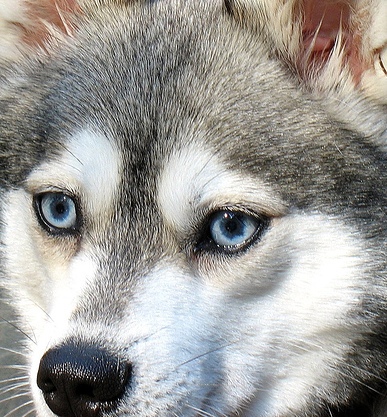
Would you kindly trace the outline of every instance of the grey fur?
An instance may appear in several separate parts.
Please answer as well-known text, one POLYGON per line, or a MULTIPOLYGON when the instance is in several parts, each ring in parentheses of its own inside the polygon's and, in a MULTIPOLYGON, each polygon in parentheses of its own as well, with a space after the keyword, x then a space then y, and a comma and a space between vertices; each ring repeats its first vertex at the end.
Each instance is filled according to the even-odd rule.
MULTIPOLYGON (((202 145, 211 149, 231 171, 258 179, 270 185, 286 204, 285 216, 303 213, 317 213, 339 219, 351 229, 354 237, 365 243, 369 265, 363 265, 367 284, 358 289, 362 302, 348 316, 348 329, 356 327, 345 361, 332 365, 331 374, 326 377, 333 382, 334 390, 328 392, 317 386, 310 390, 308 402, 299 409, 289 409, 283 417, 376 416, 373 411, 386 392, 387 270, 385 251, 387 225, 386 160, 384 145, 387 116, 376 133, 372 126, 363 134, 352 128, 344 117, 337 118, 328 101, 313 96, 272 52, 272 43, 268 37, 240 24, 220 1, 195 1, 174 0, 131 3, 110 1, 82 17, 74 36, 54 47, 47 55, 2 69, 0 81, 0 184, 5 200, 8 190, 24 187, 24 180, 34 168, 46 160, 53 160, 63 152, 68 136, 88 125, 113 138, 123 156, 122 180, 115 204, 115 214, 102 229, 86 219, 81 238, 94 245, 99 257, 98 277, 73 313, 72 321, 92 323, 102 319, 106 326, 124 320, 139 282, 162 261, 177 258, 188 270, 193 269, 189 249, 194 236, 173 237, 164 222, 155 193, 159 176, 165 162, 174 151, 196 141, 200 135, 202 145)), ((101 415, 123 417, 136 414, 140 416, 199 415, 185 410, 183 405, 191 400, 189 394, 169 404, 165 393, 159 407, 155 397, 148 410, 136 402, 121 406, 121 412, 101 415)), ((213 405, 210 398, 202 398, 205 412, 216 415, 244 413, 250 404, 241 403, 239 409, 224 408, 218 399, 213 405)), ((104 339, 101 334, 100 345, 127 360, 125 347, 104 339)), ((371 122, 376 110, 359 98, 352 107, 369 109, 371 122)), ((74 336, 91 343, 81 329, 74 336)), ((214 375, 221 365, 215 358, 214 375)), ((378 114, 385 114, 386 109, 378 108, 378 114)), ((280 270, 287 267, 283 265, 272 265, 280 270)), ((219 341, 213 349, 221 349, 219 341)))

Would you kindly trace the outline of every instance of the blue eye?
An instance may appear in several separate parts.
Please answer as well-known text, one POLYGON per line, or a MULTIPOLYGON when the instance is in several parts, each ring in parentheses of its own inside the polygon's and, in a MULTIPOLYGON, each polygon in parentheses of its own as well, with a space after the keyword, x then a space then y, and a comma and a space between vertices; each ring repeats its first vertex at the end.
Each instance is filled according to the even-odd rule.
POLYGON ((63 193, 58 193, 50 192, 48 193, 41 194, 36 198, 37 213, 39 218, 44 226, 49 229, 50 232, 74 232, 78 228, 79 222, 76 205, 73 198, 63 193))
POLYGON ((219 210, 211 215, 209 220, 207 236, 199 246, 203 249, 207 249, 216 248, 228 252, 235 252, 243 249, 260 237, 268 222, 265 219, 238 211, 226 210, 219 210))

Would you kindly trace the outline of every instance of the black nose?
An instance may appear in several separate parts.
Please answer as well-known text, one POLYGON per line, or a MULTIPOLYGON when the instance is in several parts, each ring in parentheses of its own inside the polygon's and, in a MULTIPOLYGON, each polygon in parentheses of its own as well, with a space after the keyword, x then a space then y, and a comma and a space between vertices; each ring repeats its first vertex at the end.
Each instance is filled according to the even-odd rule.
POLYGON ((126 388, 130 382, 132 370, 132 366, 112 356, 104 350, 93 345, 78 344, 71 342, 47 351, 41 360, 37 377, 37 384, 43 393, 46 403, 53 413, 60 417, 99 417, 104 412, 108 412, 115 409, 126 388))

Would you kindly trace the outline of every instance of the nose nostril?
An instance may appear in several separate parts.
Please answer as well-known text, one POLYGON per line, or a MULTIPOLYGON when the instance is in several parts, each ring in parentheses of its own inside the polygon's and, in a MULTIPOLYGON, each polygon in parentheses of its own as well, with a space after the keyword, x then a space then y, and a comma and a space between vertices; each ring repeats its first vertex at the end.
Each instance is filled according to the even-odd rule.
POLYGON ((69 343, 50 350, 42 357, 37 377, 37 383, 42 392, 46 402, 50 409, 60 417, 98 417, 102 411, 106 412, 114 410, 130 382, 132 373, 132 366, 109 354, 106 350, 90 345, 84 345, 69 343))
POLYGON ((54 383, 53 383, 51 379, 46 379, 40 383, 40 388, 43 392, 48 394, 56 391, 56 387, 54 383))

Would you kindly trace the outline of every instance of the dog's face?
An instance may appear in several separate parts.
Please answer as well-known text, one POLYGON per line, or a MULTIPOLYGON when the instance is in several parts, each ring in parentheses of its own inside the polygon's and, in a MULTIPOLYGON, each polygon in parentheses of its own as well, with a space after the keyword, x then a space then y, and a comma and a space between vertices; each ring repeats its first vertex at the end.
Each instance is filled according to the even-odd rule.
POLYGON ((375 143, 333 121, 322 106, 297 87, 279 61, 271 57, 263 35, 238 23, 231 4, 175 1, 141 5, 106 5, 81 18, 76 34, 45 58, 19 70, 16 87, 6 78, 1 106, 2 148, 2 254, 6 280, 32 334, 30 380, 38 417, 177 416, 232 415, 259 416, 326 415, 371 398, 381 387, 385 347, 374 336, 383 329, 386 316, 383 288, 385 277, 384 245, 386 228, 385 156, 375 143))

